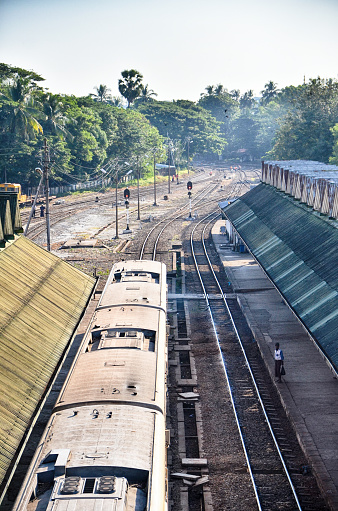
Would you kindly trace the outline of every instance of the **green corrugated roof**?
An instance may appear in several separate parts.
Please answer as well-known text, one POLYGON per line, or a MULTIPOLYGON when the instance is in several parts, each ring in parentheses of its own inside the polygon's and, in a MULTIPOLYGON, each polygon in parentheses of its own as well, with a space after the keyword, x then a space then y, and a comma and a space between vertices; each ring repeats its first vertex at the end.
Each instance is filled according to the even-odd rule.
POLYGON ((95 280, 81 272, 22 236, 0 252, 0 280, 1 284, 0 303, 0 485, 3 480, 36 407, 79 320, 94 286, 95 280))
POLYGON ((306 206, 273 187, 262 183, 222 210, 231 222, 252 253, 316 340, 333 365, 338 369, 338 227, 337 222, 312 211, 306 206))

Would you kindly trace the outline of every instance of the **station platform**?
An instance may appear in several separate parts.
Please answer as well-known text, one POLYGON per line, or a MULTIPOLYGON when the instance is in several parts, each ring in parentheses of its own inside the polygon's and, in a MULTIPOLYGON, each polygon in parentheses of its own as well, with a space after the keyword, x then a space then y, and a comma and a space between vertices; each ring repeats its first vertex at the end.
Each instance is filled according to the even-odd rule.
POLYGON ((220 227, 224 225, 224 219, 215 223, 212 230, 213 241, 223 264, 234 293, 246 318, 279 394, 287 414, 290 419, 324 496, 331 509, 338 511, 338 380, 314 342, 260 267, 249 253, 241 253, 233 251, 225 235, 220 234, 220 227), (284 353, 286 374, 282 383, 275 382, 274 373, 274 350, 277 341, 284 353))

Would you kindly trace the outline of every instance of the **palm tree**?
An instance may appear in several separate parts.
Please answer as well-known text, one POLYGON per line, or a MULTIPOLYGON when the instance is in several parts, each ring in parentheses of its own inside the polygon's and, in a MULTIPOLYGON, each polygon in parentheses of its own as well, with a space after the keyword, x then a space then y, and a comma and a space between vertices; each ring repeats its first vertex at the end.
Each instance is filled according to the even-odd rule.
POLYGON ((251 108, 255 102, 253 94, 253 90, 250 89, 249 91, 245 92, 243 96, 240 99, 240 107, 243 108, 251 108))
POLYGON ((120 94, 126 99, 128 104, 127 107, 130 108, 131 104, 141 95, 143 86, 142 83, 143 75, 136 70, 133 69, 121 71, 122 79, 119 79, 118 84, 120 94))
POLYGON ((106 85, 100 84, 99 87, 96 87, 95 85, 94 89, 96 90, 97 94, 92 94, 90 95, 94 97, 94 100, 102 102, 109 102, 110 98, 111 100, 111 94, 110 96, 111 89, 109 89, 106 85))
POLYGON ((72 139, 73 137, 65 127, 66 123, 70 120, 62 113, 62 103, 59 99, 57 95, 48 94, 44 102, 43 107, 43 111, 47 118, 45 122, 45 132, 60 136, 72 139))
POLYGON ((276 97, 279 91, 277 88, 277 84, 272 81, 270 81, 264 85, 265 89, 261 91, 262 97, 262 103, 265 104, 269 103, 272 100, 276 97))
POLYGON ((142 89, 141 94, 137 100, 137 103, 150 102, 154 101, 154 96, 157 96, 157 92, 156 94, 152 89, 149 89, 148 83, 147 85, 143 86, 142 84, 142 89))
POLYGON ((110 104, 116 107, 123 108, 124 106, 124 102, 122 97, 120 96, 113 96, 109 101, 109 105, 110 104))
POLYGON ((207 91, 208 95, 213 95, 214 91, 214 86, 209 85, 204 89, 207 91))
POLYGON ((19 77, 12 81, 13 82, 3 88, 4 92, 0 93, 0 97, 4 102, 4 110, 8 112, 7 119, 7 129, 10 133, 14 133, 25 138, 27 141, 31 138, 35 138, 38 133, 43 133, 43 129, 37 118, 42 116, 41 110, 35 107, 39 105, 33 98, 34 85, 32 85, 29 78, 21 78, 19 77))
POLYGON ((221 84, 217 84, 219 85, 215 86, 214 92, 216 96, 218 96, 223 95, 221 94, 225 92, 224 86, 221 84))
POLYGON ((239 89, 235 89, 231 91, 230 94, 233 99, 238 102, 240 98, 240 91, 239 89))

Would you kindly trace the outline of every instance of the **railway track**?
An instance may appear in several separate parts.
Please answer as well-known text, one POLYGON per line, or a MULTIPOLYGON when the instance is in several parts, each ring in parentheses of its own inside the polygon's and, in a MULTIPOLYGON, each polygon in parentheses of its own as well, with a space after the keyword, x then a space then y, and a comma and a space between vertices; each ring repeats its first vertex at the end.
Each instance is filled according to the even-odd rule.
MULTIPOLYGON (((165 229, 176 220, 183 219, 183 215, 188 213, 188 205, 186 204, 177 209, 167 217, 162 219, 148 232, 139 252, 139 259, 144 258, 146 254, 155 261, 158 244, 161 236, 165 229)), ((204 208, 210 206, 214 207, 215 203, 215 198, 212 194, 219 189, 219 179, 215 183, 207 183, 206 187, 198 192, 193 199, 193 206, 195 210, 197 207, 204 208), (209 197, 211 194, 212 198, 209 197)), ((232 183, 222 189, 222 194, 225 194, 225 199, 241 194, 242 189, 246 182, 242 179, 245 175, 245 171, 240 171, 232 183)))
MULTIPOLYGON (((153 260, 155 260, 159 241, 165 229, 171 225, 175 221, 179 219, 183 220, 183 215, 187 213, 188 207, 186 204, 169 214, 169 216, 159 221, 155 225, 147 234, 141 247, 139 255, 139 259, 144 259, 146 254, 153 260)), ((208 184, 206 188, 197 193, 197 195, 194 199, 194 207, 200 206, 204 206, 211 203, 210 199, 205 199, 208 195, 213 193, 219 186, 218 181, 215 185, 215 183, 208 184)))
MULTIPOLYGON (((182 507, 186 498, 186 507, 181 508, 190 511, 232 509, 251 510, 255 508, 269 511, 302 509, 306 511, 327 509, 318 506, 299 469, 299 458, 294 456, 297 449, 280 415, 280 406, 277 396, 272 393, 271 382, 263 373, 262 364, 258 360, 256 345, 238 307, 237 301, 215 254, 210 255, 213 250, 208 235, 213 216, 196 224, 196 218, 191 222, 187 222, 188 210, 187 202, 183 207, 181 198, 173 198, 167 205, 173 210, 149 229, 141 230, 132 242, 132 252, 124 254, 126 258, 139 258, 157 259, 167 263, 170 269, 173 262, 169 250, 176 251, 176 261, 188 259, 187 234, 194 230, 193 236, 197 263, 201 269, 208 302, 198 299, 194 301, 206 322, 199 325, 206 337, 210 329, 206 324, 209 309, 214 311, 214 330, 219 341, 219 348, 212 339, 208 339, 208 356, 203 355, 198 362, 204 373, 215 372, 214 380, 217 387, 221 386, 221 379, 216 375, 215 367, 207 364, 209 354, 218 351, 227 363, 229 385, 233 391, 233 403, 242 407, 237 411, 238 423, 244 432, 243 437, 252 475, 250 480, 248 466, 245 462, 244 449, 238 442, 231 445, 235 434, 230 428, 238 430, 234 413, 228 413, 227 421, 222 423, 222 434, 226 437, 223 458, 227 458, 227 464, 219 464, 212 460, 217 453, 206 439, 214 431, 211 422, 221 410, 217 410, 217 401, 212 415, 204 413, 203 420, 205 434, 200 435, 200 421, 201 411, 197 402, 178 403, 178 412, 172 411, 173 430, 177 429, 176 421, 183 415, 185 435, 183 443, 187 458, 210 457, 210 470, 216 483, 211 483, 215 507, 207 506, 207 502, 212 502, 207 487, 201 491, 189 487, 187 492, 182 491, 182 485, 171 480, 172 491, 180 494, 182 507), (291 490, 285 491, 285 471, 282 461, 272 453, 275 449, 264 412, 261 407, 244 354, 243 348, 247 356, 274 435, 292 481, 299 494, 300 508, 291 490), (203 245, 207 250, 213 269, 221 285, 220 289, 210 274, 209 263, 206 258, 203 245), (168 245, 177 239, 183 245, 182 249, 168 245), (244 348, 239 347, 234 324, 244 348), (221 289, 226 289, 226 307, 221 289), (263 448, 257 441, 258 437, 263 438, 263 448)), ((177 366, 174 373, 187 383, 178 388, 183 392, 202 392, 202 377, 192 384, 192 377, 194 373, 193 352, 189 338, 190 332, 187 302, 184 297, 184 290, 178 286, 179 278, 174 278, 169 284, 172 293, 182 293, 182 297, 177 299, 171 313, 176 332, 177 366)), ((206 216, 215 211, 215 202, 238 196, 251 186, 246 172, 242 170, 220 191, 220 181, 212 182, 207 178, 207 186, 201 182, 200 191, 194 181, 194 209, 206 216)), ((182 456, 182 446, 176 446, 175 435, 172 442, 179 463, 182 456)), ((172 399, 177 406, 176 383, 171 387, 172 399)), ((152 189, 144 194, 144 202, 152 201, 152 189)), ((194 292, 201 294, 199 280, 195 277, 194 292)), ((83 210, 95 205, 95 198, 83 204, 83 210)), ((114 193, 104 199, 107 205, 115 199, 114 193)), ((75 205, 70 211, 68 218, 77 210, 75 205)), ((227 387, 223 370, 223 387, 227 387)), ((195 470, 195 474, 203 475, 203 471, 195 470)), ((208 396, 215 391, 209 388, 208 396)), ((123 200, 121 191, 118 196, 123 200)))
POLYGON ((194 226, 190 238, 191 250, 206 304, 220 356, 224 373, 224 392, 229 393, 242 446, 255 497, 257 509, 264 511, 293 510, 320 510, 325 508, 320 496, 316 499, 310 481, 308 487, 304 488, 304 477, 296 462, 303 456, 295 442, 293 433, 278 412, 277 398, 272 391, 272 385, 266 375, 259 356, 258 350, 231 288, 219 266, 217 257, 210 241, 210 227, 215 221, 217 213, 207 216, 194 226))
MULTIPOLYGON (((104 194, 90 194, 90 196, 79 200, 67 202, 61 205, 50 205, 50 227, 53 227, 60 223, 69 219, 90 209, 97 208, 103 206, 110 206, 115 209, 116 203, 116 198, 115 191, 104 194), (99 201, 95 200, 98 196, 99 201)), ((31 223, 27 235, 29 239, 35 240, 45 233, 46 227, 45 218, 34 218, 34 223, 31 223)), ((150 187, 141 188, 139 193, 140 211, 146 210, 151 202, 153 197, 153 189, 150 187)), ((121 221, 127 217, 124 208, 124 203, 123 190, 119 188, 117 201, 119 206, 119 213, 118 220, 121 221)), ((116 222, 115 217, 112 221, 98 229, 97 233, 91 236, 94 237, 108 229, 115 226, 116 222)), ((210 182, 209 177, 204 175, 206 173, 198 172, 195 178, 196 183, 203 184, 204 181, 210 182)), ((138 209, 137 204, 137 198, 135 198, 135 190, 132 190, 133 197, 130 204, 133 205, 130 209, 130 214, 134 214, 138 209)), ((158 183, 157 188, 158 194, 166 194, 167 188, 167 183, 158 183)), ((29 214, 30 210, 22 211, 21 215, 23 224, 28 221, 29 214)), ((183 179, 180 184, 183 184, 183 179)))

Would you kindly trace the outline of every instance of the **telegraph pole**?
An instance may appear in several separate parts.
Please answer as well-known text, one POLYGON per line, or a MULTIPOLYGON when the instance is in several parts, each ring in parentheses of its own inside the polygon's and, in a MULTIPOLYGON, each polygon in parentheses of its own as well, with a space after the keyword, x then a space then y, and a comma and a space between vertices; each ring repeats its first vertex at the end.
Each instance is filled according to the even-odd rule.
POLYGON ((190 160, 189 158, 189 147, 190 139, 188 136, 187 140, 188 156, 188 177, 189 175, 190 160))
POLYGON ((118 230, 118 170, 117 168, 116 175, 116 191, 115 195, 116 203, 116 232, 115 239, 119 239, 118 230))
POLYGON ((169 135, 168 138, 168 194, 172 193, 170 191, 170 150, 169 135))
POLYGON ((44 162, 43 169, 45 185, 45 189, 46 211, 46 219, 47 241, 47 249, 49 252, 51 248, 50 241, 50 228, 49 205, 49 177, 48 175, 50 159, 49 156, 49 152, 47 144, 47 140, 45 137, 44 142, 44 162))
POLYGON ((157 206, 156 199, 156 149, 154 149, 154 167, 154 204, 152 205, 157 206))
POLYGON ((137 211, 138 213, 137 220, 140 220, 140 192, 139 185, 140 173, 139 156, 137 156, 137 211))

